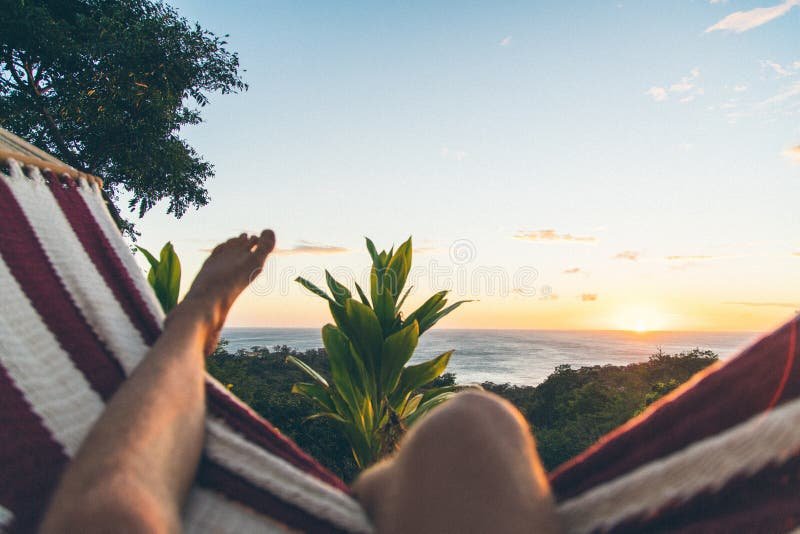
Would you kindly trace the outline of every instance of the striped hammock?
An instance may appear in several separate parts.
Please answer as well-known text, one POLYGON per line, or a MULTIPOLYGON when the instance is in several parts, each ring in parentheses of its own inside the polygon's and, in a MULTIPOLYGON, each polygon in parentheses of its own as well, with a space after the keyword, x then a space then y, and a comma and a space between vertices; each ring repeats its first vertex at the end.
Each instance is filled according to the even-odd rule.
MULTIPOLYGON (((96 184, 17 164, 11 159, 0 174, 0 486, 0 531, 34 531, 60 474, 119 385, 141 359, 159 334, 164 315, 109 215, 96 184)), ((552 474, 551 479, 565 527, 570 533, 659 531, 708 532, 787 532, 800 525, 800 362, 797 344, 797 317, 732 360, 714 366, 552 474)), ((275 532, 289 529, 312 532, 371 532, 369 521, 344 484, 209 376, 207 380, 208 404, 207 439, 199 473, 183 514, 187 532, 275 532)))

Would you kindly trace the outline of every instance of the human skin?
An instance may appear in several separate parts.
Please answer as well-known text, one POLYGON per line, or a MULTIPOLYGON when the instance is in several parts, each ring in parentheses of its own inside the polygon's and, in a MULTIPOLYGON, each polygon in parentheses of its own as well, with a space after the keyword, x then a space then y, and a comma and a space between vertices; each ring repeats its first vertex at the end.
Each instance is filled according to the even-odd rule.
MULTIPOLYGON (((254 276, 258 274, 275 243, 274 233, 266 229, 259 237, 242 234, 216 247, 204 264, 183 301, 167 316, 164 331, 133 373, 116 392, 63 475, 40 528, 44 534, 75 532, 164 533, 181 531, 181 509, 196 472, 202 450, 205 412, 204 358, 214 349, 229 309, 254 276)), ((560 528, 547 482, 527 424, 521 414, 509 403, 489 393, 462 393, 432 412, 404 438, 396 455, 361 474, 353 490, 380 533, 559 532, 560 528)))
POLYGON ((53 497, 40 529, 42 533, 91 532, 177 532, 181 531, 180 510, 196 473, 204 438, 205 396, 204 376, 205 358, 214 348, 230 307, 254 276, 258 274, 275 243, 273 231, 265 230, 258 236, 240 235, 216 247, 204 264, 183 301, 168 315, 162 334, 130 376, 113 396, 65 472, 53 497))
POLYGON ((365 471, 355 482, 354 491, 381 534, 418 533, 558 533, 561 528, 544 469, 539 459, 527 422, 515 407, 497 395, 481 392, 463 392, 434 410, 405 436, 395 455, 365 471))

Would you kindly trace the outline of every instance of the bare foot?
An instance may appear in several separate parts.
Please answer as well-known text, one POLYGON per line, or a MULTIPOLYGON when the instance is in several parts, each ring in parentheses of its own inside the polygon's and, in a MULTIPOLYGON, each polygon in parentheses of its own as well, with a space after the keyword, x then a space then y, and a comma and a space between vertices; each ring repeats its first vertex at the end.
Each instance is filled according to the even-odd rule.
POLYGON ((260 272, 267 257, 275 245, 275 236, 272 230, 265 230, 258 236, 242 234, 217 246, 206 260, 192 284, 186 296, 176 310, 190 308, 194 311, 200 311, 207 316, 211 332, 205 353, 210 353, 216 345, 218 336, 229 310, 239 295, 260 272))

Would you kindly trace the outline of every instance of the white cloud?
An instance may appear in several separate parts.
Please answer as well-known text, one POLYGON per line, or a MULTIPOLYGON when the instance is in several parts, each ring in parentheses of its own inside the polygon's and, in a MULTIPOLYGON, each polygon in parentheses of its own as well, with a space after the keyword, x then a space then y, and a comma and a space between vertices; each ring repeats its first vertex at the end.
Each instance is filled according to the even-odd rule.
POLYGON ((291 255, 304 254, 321 255, 347 253, 350 250, 341 246, 322 244, 301 240, 294 247, 287 249, 277 249, 274 254, 281 255, 291 255))
POLYGON ((758 104, 759 107, 763 107, 771 105, 780 103, 795 96, 800 95, 800 82, 796 82, 787 89, 778 94, 763 101, 758 104))
POLYGON ((559 233, 553 229, 545 229, 543 230, 522 230, 517 232, 514 236, 515 239, 538 242, 593 242, 597 239, 592 236, 579 236, 567 233, 559 233))
POLYGON ((793 147, 788 149, 783 152, 784 157, 796 163, 800 163, 800 145, 793 147))
POLYGON ((512 36, 510 35, 509 35, 505 37, 499 42, 499 45, 504 47, 509 45, 510 44, 512 40, 512 36))
POLYGON ((734 92, 744 92, 748 90, 748 86, 743 84, 739 84, 741 85, 735 85, 733 88, 734 92))
POLYGON ((654 101, 663 101, 668 98, 668 94, 666 88, 654 86, 644 93, 652 97, 654 101))
POLYGON ((680 99, 680 102, 687 102, 694 100, 695 96, 704 94, 704 89, 696 86, 696 82, 701 74, 699 68, 693 68, 688 76, 683 77, 677 82, 670 84, 668 87, 654 86, 644 93, 651 96, 654 101, 660 102, 668 99, 671 93, 679 94, 691 92, 694 93, 690 96, 686 95, 680 99))
POLYGON ((709 0, 709 3, 712 4, 718 4, 727 3, 728 0, 709 0))
POLYGON ((632 261, 637 261, 640 257, 640 252, 636 251, 629 250, 625 250, 616 254, 612 259, 618 259, 632 261))
POLYGON ((767 67, 774 71, 779 77, 784 77, 792 75, 789 70, 780 64, 771 60, 762 60, 761 63, 762 67, 767 67))
POLYGON ((705 30, 706 33, 714 31, 731 31, 737 33, 741 33, 755 28, 785 15, 794 7, 800 5, 800 0, 785 0, 784 2, 775 6, 767 7, 761 7, 746 11, 737 11, 727 16, 715 24, 705 30))

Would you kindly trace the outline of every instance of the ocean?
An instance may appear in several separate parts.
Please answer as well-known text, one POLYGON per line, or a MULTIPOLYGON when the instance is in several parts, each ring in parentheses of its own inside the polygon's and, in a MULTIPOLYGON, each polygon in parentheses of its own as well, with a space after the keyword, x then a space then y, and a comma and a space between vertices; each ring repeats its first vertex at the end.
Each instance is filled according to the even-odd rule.
MULTIPOLYGON (((458 383, 485 382, 538 385, 559 365, 568 364, 576 367, 601 365, 624 365, 645 360, 660 349, 666 353, 676 353, 696 348, 713 350, 723 359, 729 358, 758 338, 756 333, 730 332, 650 332, 640 333, 619 331, 485 330, 436 329, 423 334, 411 363, 419 362, 438 355, 448 350, 455 349, 447 371, 455 372, 458 383)), ((230 351, 257 346, 287 345, 298 350, 304 350, 322 347, 320 329, 282 328, 225 328, 222 333, 223 338, 228 340, 230 351)))

